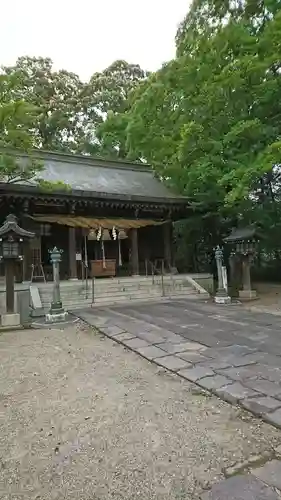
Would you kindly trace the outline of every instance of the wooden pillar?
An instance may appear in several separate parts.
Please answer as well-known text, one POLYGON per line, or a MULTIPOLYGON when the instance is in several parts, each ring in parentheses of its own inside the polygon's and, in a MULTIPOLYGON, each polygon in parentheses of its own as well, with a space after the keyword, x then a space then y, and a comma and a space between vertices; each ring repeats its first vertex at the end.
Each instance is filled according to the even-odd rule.
MULTIPOLYGON (((31 241, 27 240, 23 242, 23 260, 22 264, 23 268, 23 281, 30 281, 31 273, 31 253, 30 242, 31 241)), ((23 225, 21 226, 25 229, 26 229, 23 225)))
MULTIPOLYGON (((29 239, 26 239, 23 244, 23 253, 22 272, 23 276, 22 277, 23 281, 30 281, 31 277, 32 267, 31 269, 32 262, 31 247, 31 243, 29 239)), ((23 229, 30 231, 30 220, 27 216, 29 213, 30 208, 29 206, 29 202, 28 200, 24 200, 22 209, 23 213, 23 215, 21 218, 21 225, 23 229)))
POLYGON ((170 271, 172 262, 171 239, 172 241, 172 226, 170 221, 164 224, 163 225, 163 232, 164 248, 164 252, 165 266, 167 267, 168 271, 170 271))
POLYGON ((76 228, 74 227, 69 227, 69 278, 75 280, 77 279, 77 272, 76 253, 76 228))
POLYGON ((136 228, 132 228, 130 232, 131 246, 131 260, 132 274, 135 275, 139 275, 139 264, 138 243, 138 231, 136 228))
POLYGON ((6 287, 6 312, 9 314, 14 313, 14 280, 15 282, 14 273, 14 261, 11 259, 7 259, 5 262, 6 287))

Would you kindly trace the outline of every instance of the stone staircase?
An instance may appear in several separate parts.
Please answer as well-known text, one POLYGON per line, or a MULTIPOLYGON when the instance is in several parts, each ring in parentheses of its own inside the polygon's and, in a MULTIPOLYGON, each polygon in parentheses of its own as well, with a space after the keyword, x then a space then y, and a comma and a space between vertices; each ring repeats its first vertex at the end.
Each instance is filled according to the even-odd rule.
MULTIPOLYGON (((165 298, 170 298, 182 296, 193 296, 198 295, 199 291, 193 285, 184 275, 165 275, 163 279, 159 276, 154 276, 154 284, 151 276, 147 277, 142 276, 136 277, 105 279, 95 279, 93 286, 93 282, 90 278, 86 287, 86 282, 78 281, 67 281, 61 282, 61 296, 63 305, 66 310, 73 310, 88 307, 102 306, 139 301, 156 301, 165 298)), ((43 308, 46 313, 49 309, 52 297, 52 283, 43 284, 37 284, 43 308)))

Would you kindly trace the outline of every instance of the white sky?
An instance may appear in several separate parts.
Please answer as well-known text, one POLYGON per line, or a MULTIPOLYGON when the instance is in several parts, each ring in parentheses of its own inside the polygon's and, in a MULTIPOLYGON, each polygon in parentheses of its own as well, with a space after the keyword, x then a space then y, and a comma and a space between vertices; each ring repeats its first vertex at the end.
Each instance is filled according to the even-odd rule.
POLYGON ((78 73, 82 79, 87 79, 96 71, 100 71, 117 59, 124 59, 129 62, 140 64, 144 69, 155 70, 164 62, 172 58, 175 52, 174 37, 179 23, 188 11, 189 0, 49 0, 45 1, 35 0, 0 0, 1 19, 0 42, 0 66, 13 64, 19 56, 27 55, 49 57, 54 61, 56 69, 65 69, 78 73))

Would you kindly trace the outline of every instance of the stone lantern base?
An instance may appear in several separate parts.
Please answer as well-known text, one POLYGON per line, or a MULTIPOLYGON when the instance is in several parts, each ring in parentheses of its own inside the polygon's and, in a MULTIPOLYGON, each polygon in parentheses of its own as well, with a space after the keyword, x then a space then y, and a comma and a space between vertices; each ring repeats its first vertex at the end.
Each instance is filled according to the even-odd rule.
POLYGON ((45 316, 46 323, 55 323, 62 322, 66 321, 66 318, 68 314, 63 308, 61 305, 61 303, 59 303, 60 307, 57 307, 57 304, 55 305, 52 304, 50 310, 45 316))
POLYGON ((50 313, 50 312, 45 315, 46 323, 51 323, 49 324, 55 323, 62 322, 66 321, 67 313, 67 312, 63 311, 65 312, 54 314, 50 313))
POLYGON ((215 296, 214 301, 216 302, 214 303, 221 304, 230 304, 231 302, 231 298, 228 296, 215 296))
POLYGON ((246 300, 253 300, 257 298, 257 294, 256 290, 252 290, 252 289, 250 290, 239 290, 239 298, 246 300))
POLYGON ((1 327, 6 328, 11 328, 15 327, 15 328, 20 326, 20 314, 18 313, 7 313, 1 315, 1 327))
POLYGON ((229 296, 228 295, 224 289, 222 290, 218 290, 214 298, 215 303, 220 304, 230 304, 231 302, 231 297, 229 296))

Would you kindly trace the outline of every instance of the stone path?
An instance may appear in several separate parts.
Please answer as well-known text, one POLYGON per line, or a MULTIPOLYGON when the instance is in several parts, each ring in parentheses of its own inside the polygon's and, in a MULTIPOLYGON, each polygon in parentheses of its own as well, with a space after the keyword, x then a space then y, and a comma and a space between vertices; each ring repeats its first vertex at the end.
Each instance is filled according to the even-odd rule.
MULTIPOLYGON (((248 312, 237 306, 218 306, 205 302, 178 300, 155 304, 146 304, 106 309, 98 309, 79 311, 79 317, 96 327, 104 334, 144 357, 211 392, 230 403, 239 405, 281 429, 281 318, 267 314, 255 314, 248 312)), ((202 495, 202 500, 275 500, 281 498, 281 461, 274 459, 252 470, 246 467, 247 476, 242 466, 231 473, 241 473, 216 484, 207 492, 202 495)))
POLYGON ((107 335, 143 356, 212 392, 230 403, 236 403, 274 425, 281 428, 281 318, 268 314, 255 314, 244 310, 238 306, 219 306, 204 302, 181 300, 155 304, 145 304, 126 307, 80 311, 79 316, 101 330, 107 335))

